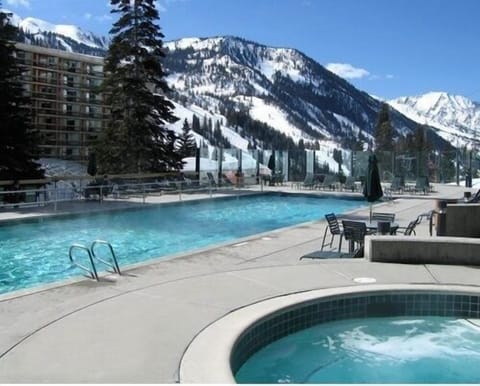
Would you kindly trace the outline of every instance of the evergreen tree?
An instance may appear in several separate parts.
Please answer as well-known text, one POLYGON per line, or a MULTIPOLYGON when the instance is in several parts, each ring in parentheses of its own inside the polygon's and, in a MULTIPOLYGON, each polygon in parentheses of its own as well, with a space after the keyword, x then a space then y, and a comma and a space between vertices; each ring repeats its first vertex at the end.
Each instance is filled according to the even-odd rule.
POLYGON ((38 150, 36 146, 36 136, 31 125, 31 100, 26 96, 19 79, 22 72, 16 62, 13 41, 17 40, 18 28, 8 23, 11 14, 0 12, 0 123, 0 180, 38 179, 44 177, 44 172, 35 160, 38 155, 38 150))
POLYGON ((420 175, 424 175, 428 176, 429 174, 428 166, 429 152, 432 148, 431 144, 428 139, 427 133, 427 129, 422 125, 416 126, 413 136, 413 145, 416 152, 417 162, 417 173, 420 175))
POLYGON ((392 151, 394 148, 394 130, 392 125, 390 121, 389 112, 389 107, 387 103, 382 103, 382 105, 378 117, 374 135, 375 139, 376 149, 378 151, 392 151))
POLYGON ((190 128, 187 119, 185 119, 182 129, 182 133, 180 137, 179 137, 177 141, 178 145, 178 152, 181 154, 182 158, 195 156, 196 152, 196 142, 194 136, 190 132, 190 128))
POLYGON ((339 173, 342 169, 341 168, 343 161, 343 157, 341 149, 334 149, 333 152, 333 158, 338 164, 338 169, 339 173))
POLYGON ((110 33, 113 37, 105 59, 105 77, 101 90, 105 93, 107 103, 111 109, 110 118, 106 128, 99 137, 96 154, 101 173, 155 172, 180 168, 182 165, 176 152, 175 136, 164 126, 177 120, 173 113, 174 106, 164 95, 170 91, 164 78, 165 74, 161 62, 165 55, 163 49, 163 36, 157 23, 159 17, 154 0, 111 0, 112 14, 119 14, 119 19, 113 24, 110 33))
POLYGON ((193 113, 192 120, 192 130, 195 132, 200 133, 200 121, 198 117, 194 114, 193 113))
POLYGON ((424 152, 429 151, 432 149, 432 145, 429 140, 427 134, 427 130, 424 125, 420 125, 416 127, 416 128, 413 135, 413 147, 412 151, 413 150, 420 152, 424 152))

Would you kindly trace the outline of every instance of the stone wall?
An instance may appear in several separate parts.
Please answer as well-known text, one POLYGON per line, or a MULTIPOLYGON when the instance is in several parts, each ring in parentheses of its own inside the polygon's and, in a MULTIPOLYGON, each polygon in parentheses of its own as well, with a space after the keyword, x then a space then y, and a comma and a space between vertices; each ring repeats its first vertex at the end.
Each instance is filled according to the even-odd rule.
POLYGON ((452 204, 448 203, 446 210, 446 219, 445 236, 464 237, 480 237, 480 204, 472 204, 462 203, 452 204))
POLYGON ((480 265, 480 239, 475 238, 455 237, 426 237, 404 236, 367 236, 365 240, 365 258, 370 261, 379 262, 422 264, 444 264, 467 265, 480 265))

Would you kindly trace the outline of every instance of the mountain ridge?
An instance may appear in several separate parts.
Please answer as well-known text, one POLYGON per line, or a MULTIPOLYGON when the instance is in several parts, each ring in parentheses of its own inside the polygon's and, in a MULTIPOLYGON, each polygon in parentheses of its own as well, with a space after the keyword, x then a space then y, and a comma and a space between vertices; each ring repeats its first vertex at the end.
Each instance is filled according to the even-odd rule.
POLYGON ((37 18, 31 17, 22 18, 15 13, 2 7, 2 12, 11 14, 10 23, 18 27, 20 31, 19 41, 24 43, 58 49, 70 52, 74 52, 98 56, 104 56, 109 45, 109 39, 103 36, 99 36, 91 32, 85 32, 79 27, 74 25, 62 24, 57 25, 37 18))
MULTIPOLYGON (((207 109, 244 109, 255 120, 271 124, 276 129, 294 139, 295 143, 331 140, 348 149, 358 136, 366 143, 371 142, 378 111, 382 102, 352 85, 297 49, 286 47, 272 47, 234 36, 218 36, 214 37, 194 37, 163 42, 169 53, 165 59, 165 67, 169 75, 167 79, 174 90, 175 98, 183 103, 197 103, 207 109)), ((23 19, 14 13, 12 23, 24 24, 24 42, 38 44, 70 51, 103 56, 108 45, 108 40, 83 31, 75 26, 64 25, 58 26, 32 17, 23 19)), ((399 136, 411 133, 419 123, 431 124, 434 120, 424 121, 401 106, 398 113, 396 109, 391 110, 392 120, 399 136)), ((448 146, 454 133, 450 133, 450 137, 442 134, 443 127, 429 127, 428 134, 438 146, 448 146)), ((402 103, 390 101, 393 107, 402 103)))
POLYGON ((388 101, 390 105, 407 116, 421 123, 436 127, 440 135, 447 140, 457 142, 459 146, 473 146, 478 142, 477 137, 477 130, 480 126, 480 103, 471 100, 461 95, 456 95, 444 92, 437 91, 415 96, 407 96, 401 97, 388 101))
MULTIPOLYGON (((289 133, 297 142, 301 139, 311 141, 326 139, 335 140, 347 148, 351 145, 351 140, 359 136, 371 143, 378 113, 382 103, 328 70, 320 64, 296 49, 271 47, 236 37, 229 36, 209 38, 188 38, 166 43, 165 46, 168 51, 164 63, 169 73, 169 80, 176 90, 190 103, 198 102, 200 95, 207 99, 213 108, 225 108, 244 109, 255 119, 268 123, 269 119, 261 112, 275 105, 280 114, 288 115, 281 125, 277 119, 275 127, 289 133)), ((418 124, 392 109, 391 118, 399 135, 412 134, 418 124)), ((442 139, 436 138, 435 130, 429 129, 429 135, 438 146, 448 146, 442 139)))

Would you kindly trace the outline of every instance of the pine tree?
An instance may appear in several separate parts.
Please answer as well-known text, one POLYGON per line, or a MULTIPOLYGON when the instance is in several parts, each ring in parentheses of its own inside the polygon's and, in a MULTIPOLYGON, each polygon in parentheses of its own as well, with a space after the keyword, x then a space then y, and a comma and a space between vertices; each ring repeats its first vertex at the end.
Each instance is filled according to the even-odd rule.
POLYGON ((339 172, 342 170, 341 167, 343 163, 343 157, 341 149, 334 149, 333 152, 333 159, 337 162, 338 166, 338 170, 339 172))
POLYGON ((178 152, 181 154, 182 158, 195 156, 196 150, 196 142, 193 136, 190 132, 190 128, 187 119, 185 119, 182 129, 182 133, 179 137, 177 142, 178 144, 178 152))
POLYGON ((394 130, 391 124, 389 114, 389 107, 387 103, 383 103, 379 112, 374 137, 375 137, 376 151, 392 151, 394 148, 394 130))
POLYGON ((413 136, 413 142, 414 150, 418 153, 416 154, 417 160, 417 170, 420 175, 428 175, 428 160, 429 152, 432 148, 431 144, 428 139, 426 127, 422 125, 418 125, 415 130, 413 136))
POLYGON ((164 125, 177 121, 173 113, 174 106, 165 96, 170 90, 164 78, 165 74, 161 62, 164 55, 162 40, 164 36, 156 23, 159 17, 154 0, 111 0, 112 14, 119 14, 119 18, 109 32, 113 37, 105 59, 105 77, 102 88, 111 111, 107 127, 99 137, 96 152, 101 173, 154 172, 182 168, 175 146, 175 138, 164 125))
POLYGON ((420 152, 424 152, 429 151, 432 149, 432 145, 427 135, 427 130, 424 125, 420 125, 416 127, 416 128, 413 135, 413 143, 414 149, 411 149, 420 152))
POLYGON ((31 127, 31 102, 25 93, 19 80, 22 72, 15 59, 15 49, 12 42, 17 40, 18 28, 8 23, 11 14, 0 12, 0 123, 0 180, 38 179, 44 177, 44 172, 35 160, 38 155, 38 149, 36 145, 36 134, 31 127))
POLYGON ((200 133, 200 121, 198 117, 194 114, 193 113, 192 120, 192 130, 197 133, 200 133))

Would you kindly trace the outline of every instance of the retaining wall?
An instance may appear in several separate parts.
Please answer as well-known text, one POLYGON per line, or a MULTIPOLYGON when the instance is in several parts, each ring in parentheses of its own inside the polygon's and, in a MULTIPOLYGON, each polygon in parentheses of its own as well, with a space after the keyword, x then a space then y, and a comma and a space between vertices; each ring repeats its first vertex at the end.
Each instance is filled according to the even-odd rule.
POLYGON ((365 258, 370 261, 379 262, 422 264, 443 264, 466 265, 480 265, 480 239, 476 238, 456 237, 426 237, 404 236, 367 236, 365 239, 365 258))

